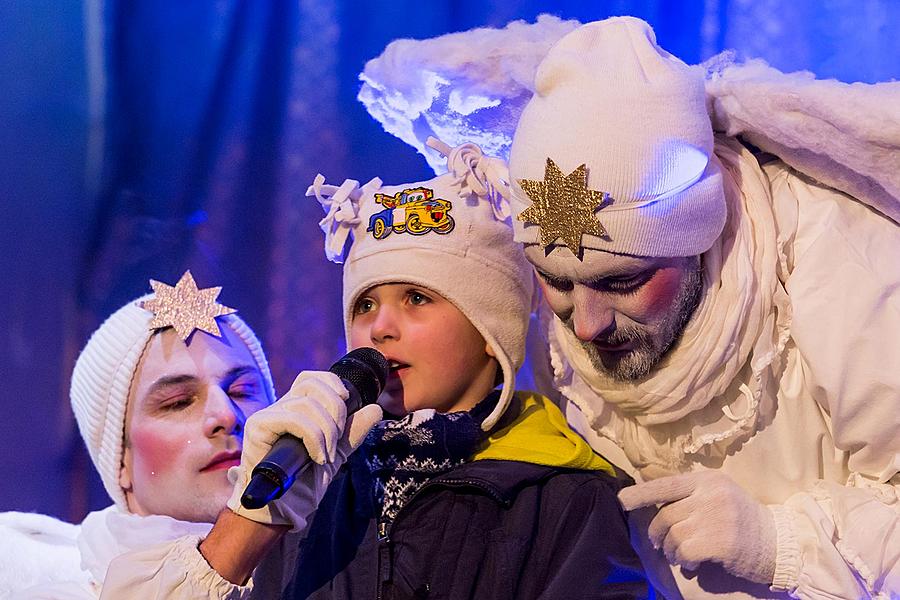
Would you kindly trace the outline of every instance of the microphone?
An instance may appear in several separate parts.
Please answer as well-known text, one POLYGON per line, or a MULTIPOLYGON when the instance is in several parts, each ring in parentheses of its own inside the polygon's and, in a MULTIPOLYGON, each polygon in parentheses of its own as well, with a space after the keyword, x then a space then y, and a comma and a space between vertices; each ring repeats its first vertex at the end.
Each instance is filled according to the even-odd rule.
MULTIPOLYGON (((241 504, 248 509, 257 509, 282 496, 293 483, 298 475, 309 466, 311 460, 306 449, 301 440, 291 435, 283 435, 276 442, 260 463, 253 469, 251 478, 241 498, 241 504)), ((349 415, 363 407, 376 401, 386 382, 389 366, 384 356, 375 349, 366 347, 352 350, 332 365, 328 370, 338 375, 349 392, 347 403, 349 415)))

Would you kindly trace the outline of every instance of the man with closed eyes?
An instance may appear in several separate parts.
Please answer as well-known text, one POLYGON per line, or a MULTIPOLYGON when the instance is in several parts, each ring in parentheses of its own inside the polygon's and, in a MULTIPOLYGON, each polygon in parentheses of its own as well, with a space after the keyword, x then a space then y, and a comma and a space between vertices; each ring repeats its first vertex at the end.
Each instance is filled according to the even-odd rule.
MULTIPOLYGON (((271 376, 263 349, 251 329, 232 310, 216 302, 213 290, 199 290, 188 271, 175 287, 152 281, 154 293, 126 304, 106 320, 91 337, 79 357, 72 376, 71 399, 79 429, 113 506, 88 514, 71 540, 52 549, 31 544, 20 549, 40 562, 42 553, 68 551, 68 560, 45 565, 42 582, 16 590, 16 599, 92 599, 100 597, 109 562, 124 553, 187 536, 206 537, 234 488, 227 475, 229 468, 240 464, 246 418, 275 401, 271 376)), ((37 527, 49 530, 58 526, 45 516, 37 527)), ((36 515, 25 517, 33 525, 36 515)))

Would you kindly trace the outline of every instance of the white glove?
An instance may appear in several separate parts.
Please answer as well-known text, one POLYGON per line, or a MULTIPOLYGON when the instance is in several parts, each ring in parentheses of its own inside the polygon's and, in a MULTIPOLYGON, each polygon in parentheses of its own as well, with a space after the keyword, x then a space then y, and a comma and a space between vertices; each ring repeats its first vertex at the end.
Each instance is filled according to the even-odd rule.
POLYGON ((626 511, 653 505, 663 505, 648 527, 649 538, 655 548, 662 548, 669 562, 694 571, 704 561, 720 563, 731 574, 757 583, 772 584, 776 565, 777 537, 774 516, 770 509, 755 500, 728 476, 716 471, 704 471, 665 477, 626 488, 619 492, 619 498, 626 511))
POLYGON ((229 470, 229 479, 236 484, 227 505, 233 512, 251 520, 266 524, 291 525, 291 531, 304 531, 309 517, 316 509, 334 475, 347 458, 362 442, 370 430, 382 417, 382 408, 376 404, 367 405, 348 418, 346 403, 349 394, 338 376, 327 371, 305 371, 299 374, 288 393, 272 405, 251 415, 245 425, 241 464, 229 470), (265 456, 279 438, 287 433, 301 440, 314 464, 305 470, 283 496, 260 509, 250 510, 241 506, 240 499, 255 467, 265 456))

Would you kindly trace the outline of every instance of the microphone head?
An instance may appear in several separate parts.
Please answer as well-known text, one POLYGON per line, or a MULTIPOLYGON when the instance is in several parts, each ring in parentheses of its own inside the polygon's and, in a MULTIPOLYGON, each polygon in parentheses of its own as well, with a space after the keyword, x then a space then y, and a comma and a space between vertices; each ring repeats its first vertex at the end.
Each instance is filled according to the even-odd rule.
POLYGON ((385 357, 378 351, 373 348, 365 347, 352 350, 332 365, 329 370, 353 386, 359 394, 361 406, 376 402, 387 380, 389 365, 385 357))

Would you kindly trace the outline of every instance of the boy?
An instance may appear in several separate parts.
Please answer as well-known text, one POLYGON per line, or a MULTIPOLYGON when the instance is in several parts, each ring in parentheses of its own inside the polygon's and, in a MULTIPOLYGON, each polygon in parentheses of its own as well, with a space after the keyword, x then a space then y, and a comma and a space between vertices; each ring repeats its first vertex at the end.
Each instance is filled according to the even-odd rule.
MULTIPOLYGON (((619 488, 611 467, 568 428, 559 410, 540 395, 514 392, 516 370, 522 363, 532 295, 532 270, 513 241, 502 191, 503 167, 470 144, 451 150, 432 140, 448 157, 449 174, 427 182, 375 190, 376 181, 356 196, 324 198, 321 179, 312 188, 332 214, 348 210, 347 203, 357 202, 358 216, 344 270, 345 321, 350 347, 373 346, 390 360, 392 372, 379 402, 387 412, 404 418, 379 423, 329 487, 300 550, 295 577, 285 596, 295 598, 417 597, 488 598, 640 597, 648 593, 629 545, 627 527, 614 495, 619 488), (391 226, 382 236, 379 221, 391 226), (592 552, 599 560, 585 559, 592 552)), ((325 219, 326 237, 334 239, 346 225, 325 219)))

